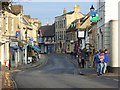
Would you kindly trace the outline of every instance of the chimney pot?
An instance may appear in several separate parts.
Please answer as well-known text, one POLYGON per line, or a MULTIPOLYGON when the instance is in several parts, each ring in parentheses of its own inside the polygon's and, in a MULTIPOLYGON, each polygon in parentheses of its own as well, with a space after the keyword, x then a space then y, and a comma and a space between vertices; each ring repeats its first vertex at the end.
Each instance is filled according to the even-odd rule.
POLYGON ((80 12, 80 6, 79 5, 75 5, 74 8, 74 12, 80 12))
POLYGON ((66 8, 64 8, 63 13, 64 14, 66 14, 67 13, 66 8))

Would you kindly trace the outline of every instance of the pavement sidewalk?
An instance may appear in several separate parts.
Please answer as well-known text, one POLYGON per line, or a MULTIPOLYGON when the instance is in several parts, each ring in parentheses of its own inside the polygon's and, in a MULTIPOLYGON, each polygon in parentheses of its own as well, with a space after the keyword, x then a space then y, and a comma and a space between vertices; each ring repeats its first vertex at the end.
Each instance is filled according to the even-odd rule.
MULTIPOLYGON (((96 70, 95 68, 91 67, 85 68, 87 67, 83 68, 80 68, 78 64, 77 59, 75 59, 69 55, 67 55, 67 57, 70 61, 71 62, 75 65, 78 70, 77 69, 78 73, 78 74, 83 75, 90 75, 88 76, 93 75, 97 75, 96 70)), ((102 76, 118 76, 116 77, 120 76, 118 73, 106 73, 102 76)))
MULTIPOLYGON (((92 76, 90 75, 94 76, 95 75, 96 76, 97 75, 96 70, 95 68, 79 68, 79 73, 82 75, 87 75, 92 76)), ((117 77, 120 76, 118 73, 106 73, 101 76, 113 76, 117 77)))
POLYGON ((44 64, 48 61, 47 60, 44 56, 45 55, 41 55, 41 56, 40 60, 39 60, 32 65, 31 64, 23 65, 17 68, 11 68, 11 70, 8 70, 8 67, 4 66, 2 66, 2 71, 0 73, 1 73, 0 76, 1 74, 0 78, 0 82, 1 84, 0 89, 3 89, 1 88, 6 89, 11 89, 9 90, 13 89, 14 90, 14 88, 17 88, 16 84, 13 79, 11 73, 17 71, 19 71, 19 68, 21 70, 28 69, 43 65, 44 64))
POLYGON ((2 71, 1 72, 2 80, 1 78, 2 82, 2 89, 11 89, 9 90, 14 89, 15 85, 15 84, 11 76, 11 74, 12 70, 8 70, 8 67, 4 66, 2 66, 2 71))
POLYGON ((41 58, 39 60, 32 64, 33 63, 28 64, 25 64, 18 67, 17 69, 22 69, 23 70, 24 69, 28 69, 38 67, 36 66, 41 66, 47 62, 47 58, 43 55, 45 54, 41 54, 41 58))

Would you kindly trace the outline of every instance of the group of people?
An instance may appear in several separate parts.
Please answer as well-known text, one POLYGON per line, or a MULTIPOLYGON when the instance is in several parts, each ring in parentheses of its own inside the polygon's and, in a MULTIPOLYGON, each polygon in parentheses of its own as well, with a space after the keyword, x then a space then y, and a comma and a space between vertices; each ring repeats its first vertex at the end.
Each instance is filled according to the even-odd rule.
POLYGON ((94 62, 96 67, 97 75, 99 76, 105 73, 107 68, 107 64, 109 60, 108 51, 107 49, 103 49, 105 50, 96 51, 95 55, 94 56, 94 62))

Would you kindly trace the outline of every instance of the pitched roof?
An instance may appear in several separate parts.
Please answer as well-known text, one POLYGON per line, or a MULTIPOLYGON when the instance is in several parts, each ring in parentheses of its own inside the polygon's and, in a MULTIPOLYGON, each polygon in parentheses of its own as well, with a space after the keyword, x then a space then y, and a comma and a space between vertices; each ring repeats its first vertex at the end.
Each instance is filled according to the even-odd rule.
POLYGON ((55 34, 55 24, 52 25, 42 26, 39 28, 39 33, 40 31, 40 29, 43 37, 54 36, 55 34))
MULTIPOLYGON (((90 12, 83 17, 82 18, 74 20, 71 24, 67 31, 67 32, 76 31, 76 25, 73 24, 77 24, 78 20, 80 20, 81 23, 80 24, 81 26, 85 26, 86 25, 82 25, 90 18, 90 12), (73 26, 72 27, 72 25, 73 25, 73 26)), ((83 28, 82 27, 82 29, 83 29, 83 28)))
MULTIPOLYGON (((68 14, 72 14, 76 11, 71 11, 69 12, 68 12, 64 14, 60 15, 61 16, 68 15, 68 14)), ((80 13, 84 16, 87 15, 82 13, 82 12, 78 12, 80 13)), ((60 16, 55 16, 57 17, 54 18, 58 17, 60 16)))
POLYGON ((22 19, 24 24, 29 25, 31 24, 23 17, 22 19))
POLYGON ((16 15, 17 15, 22 12, 20 11, 23 11, 23 6, 21 5, 12 5, 11 8, 12 13, 16 15))
POLYGON ((63 16, 67 14, 73 14, 74 12, 75 11, 72 11, 68 12, 60 16, 63 16))
POLYGON ((29 19, 31 19, 25 16, 27 15, 24 15, 23 18, 23 23, 27 25, 31 25, 29 19))
POLYGON ((84 18, 83 16, 82 18, 74 20, 71 24, 69 28, 68 27, 67 32, 76 31, 76 27, 77 28, 75 24, 77 24, 77 23, 80 19, 80 22, 82 22, 84 18))

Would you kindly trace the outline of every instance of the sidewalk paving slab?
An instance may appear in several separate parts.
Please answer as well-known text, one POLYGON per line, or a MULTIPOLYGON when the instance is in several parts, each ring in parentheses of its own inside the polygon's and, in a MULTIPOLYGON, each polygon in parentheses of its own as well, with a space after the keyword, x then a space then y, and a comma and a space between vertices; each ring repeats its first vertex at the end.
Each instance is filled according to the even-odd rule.
POLYGON ((18 67, 17 69, 23 69, 21 70, 27 69, 34 68, 38 66, 40 66, 46 63, 47 61, 47 60, 44 56, 43 54, 42 54, 40 59, 34 63, 26 64, 24 64, 18 67))
POLYGON ((43 54, 41 58, 41 59, 36 62, 32 65, 31 64, 23 65, 19 66, 21 67, 15 68, 11 68, 9 71, 8 67, 4 66, 2 66, 2 71, 1 72, 2 76, 1 74, 2 78, 1 80, 2 82, 2 89, 7 89, 11 90, 12 89, 13 90, 18 87, 16 85, 16 84, 12 78, 12 77, 11 73, 16 71, 21 71, 22 68, 22 70, 32 68, 39 66, 43 65, 41 64, 46 64, 44 63, 48 61, 44 58, 43 54), (19 69, 20 69, 21 70, 19 70, 19 69))
MULTIPOLYGON (((80 74, 83 75, 97 75, 96 70, 95 68, 80 68, 79 71, 80 74)), ((120 76, 118 73, 106 73, 101 76, 116 76, 116 77, 120 76)))
MULTIPOLYGON (((77 69, 78 73, 78 74, 83 75, 97 75, 96 70, 96 69, 91 67, 85 68, 80 68, 78 65, 77 59, 72 58, 70 55, 67 55, 67 57, 70 61, 71 62, 75 65, 78 70, 77 69)), ((105 76, 118 76, 116 77, 120 76, 120 74, 116 73, 106 73, 102 75, 105 76)))

